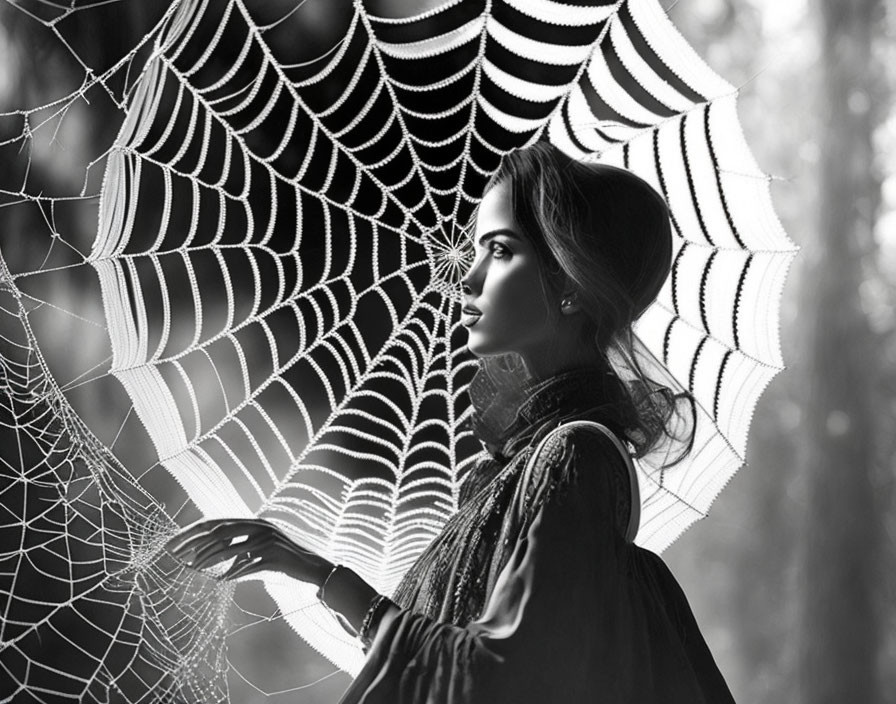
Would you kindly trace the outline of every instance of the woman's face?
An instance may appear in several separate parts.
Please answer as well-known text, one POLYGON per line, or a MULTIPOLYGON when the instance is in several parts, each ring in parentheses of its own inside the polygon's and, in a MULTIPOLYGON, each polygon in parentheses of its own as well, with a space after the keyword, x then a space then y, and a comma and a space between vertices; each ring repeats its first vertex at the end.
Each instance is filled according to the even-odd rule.
POLYGON ((462 322, 468 329, 468 349, 479 357, 517 351, 530 364, 547 355, 555 343, 559 315, 552 312, 543 287, 537 255, 531 243, 522 236, 512 214, 509 188, 500 182, 486 193, 479 207, 474 236, 475 259, 463 280, 465 300, 462 322))

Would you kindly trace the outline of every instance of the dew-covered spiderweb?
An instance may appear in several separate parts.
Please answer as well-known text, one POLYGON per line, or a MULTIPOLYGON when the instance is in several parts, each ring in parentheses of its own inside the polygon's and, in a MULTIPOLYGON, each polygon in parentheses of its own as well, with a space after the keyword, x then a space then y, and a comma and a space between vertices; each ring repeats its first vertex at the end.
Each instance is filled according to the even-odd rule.
MULTIPOLYGON (((698 439, 689 462, 665 474, 643 463, 641 544, 661 550, 704 512, 743 460, 750 415, 762 390, 780 368, 777 307, 792 249, 772 210, 767 178, 754 163, 737 124, 735 89, 713 73, 680 38, 656 0, 557 3, 546 0, 467 0, 446 3, 210 0, 74 2, 15 0, 3 7, 0 40, 0 273, 2 448, 0 499, 0 699, 19 701, 218 701, 227 699, 228 637, 235 629, 234 587, 176 564, 161 547, 177 529, 201 517, 260 516, 388 593, 456 508, 459 485, 482 449, 469 430, 468 384, 476 368, 459 325, 459 278, 472 254, 466 233, 482 192, 504 153, 541 138, 576 156, 626 166, 650 181, 670 202, 677 245, 673 273, 659 298, 637 325, 645 350, 699 400, 698 439)), ((359 645, 315 599, 315 588, 269 573, 260 581, 275 614, 252 625, 286 624, 340 668, 354 673, 363 661, 359 645)))

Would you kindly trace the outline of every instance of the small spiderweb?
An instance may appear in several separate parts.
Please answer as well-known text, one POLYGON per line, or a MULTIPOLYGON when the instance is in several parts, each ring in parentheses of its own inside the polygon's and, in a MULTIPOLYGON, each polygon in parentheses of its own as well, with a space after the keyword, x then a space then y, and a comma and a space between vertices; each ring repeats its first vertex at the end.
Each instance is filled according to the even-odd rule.
MULTIPOLYGON (((476 367, 459 324, 459 278, 471 259, 467 229, 484 187, 505 153, 543 137, 574 156, 630 167, 654 185, 670 203, 677 243, 673 275, 636 330, 649 355, 670 369, 670 383, 691 389, 699 403, 697 444, 688 464, 666 474, 643 462, 641 543, 659 551, 704 513, 742 461, 752 409, 766 384, 781 369, 776 310, 793 249, 772 211, 767 178, 756 166, 739 130, 735 91, 695 57, 654 0, 564 4, 543 0, 464 0, 407 16, 406 3, 249 2, 245 0, 177 0, 156 10, 124 0, 114 5, 145 22, 118 59, 96 67, 69 24, 108 5, 14 2, 10 8, 66 48, 75 83, 38 106, 2 113, 4 160, 0 270, 3 429, 2 544, 2 697, 212 701, 227 699, 225 642, 232 589, 174 563, 161 548, 176 529, 200 517, 265 516, 307 546, 353 568, 387 594, 457 507, 458 487, 481 450, 468 426, 467 386, 476 367), (65 180, 57 174, 60 144, 79 167, 65 180)), ((315 600, 314 588, 267 573, 262 580, 282 619, 342 669, 355 673, 363 660, 358 645, 315 600)))

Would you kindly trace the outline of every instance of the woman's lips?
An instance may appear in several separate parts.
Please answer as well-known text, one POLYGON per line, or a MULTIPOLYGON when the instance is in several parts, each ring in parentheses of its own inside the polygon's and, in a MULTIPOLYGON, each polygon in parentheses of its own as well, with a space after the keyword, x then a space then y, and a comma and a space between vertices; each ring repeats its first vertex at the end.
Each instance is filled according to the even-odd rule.
POLYGON ((475 324, 482 315, 482 311, 467 301, 461 309, 461 322, 465 327, 469 327, 475 324))

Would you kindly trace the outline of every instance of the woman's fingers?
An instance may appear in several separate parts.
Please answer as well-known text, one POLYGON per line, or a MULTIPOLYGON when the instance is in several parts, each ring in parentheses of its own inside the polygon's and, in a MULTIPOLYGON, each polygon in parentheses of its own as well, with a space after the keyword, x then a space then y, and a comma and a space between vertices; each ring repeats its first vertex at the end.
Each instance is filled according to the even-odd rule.
POLYGON ((243 537, 242 543, 246 542, 261 531, 274 529, 272 525, 263 519, 213 519, 201 521, 185 529, 168 541, 166 546, 169 551, 179 556, 197 548, 204 540, 211 538, 217 541, 225 541, 229 543, 238 538, 243 537))
POLYGON ((198 569, 204 569, 222 561, 248 553, 247 550, 243 545, 229 545, 218 542, 214 542, 200 548, 193 554, 192 558, 189 562, 191 567, 198 569))
POLYGON ((175 551, 174 555, 186 561, 195 569, 204 569, 222 561, 250 553, 260 559, 269 558, 274 541, 271 536, 263 535, 250 536, 248 540, 237 543, 230 542, 226 537, 220 539, 216 534, 202 536, 198 536, 185 548, 175 551))
POLYGON ((209 558, 216 558, 212 561, 218 561, 250 550, 255 541, 243 541, 235 544, 228 540, 222 540, 213 535, 200 535, 170 551, 175 557, 188 563, 195 567, 202 563, 208 564, 209 558))
MULTIPOLYGON (((209 519, 207 520, 202 520, 184 529, 169 541, 169 545, 177 546, 198 536, 235 530, 239 531, 241 527, 249 528, 250 520, 244 519, 209 519)), ((250 524, 255 525, 254 520, 250 524)))
POLYGON ((297 579, 315 582, 320 581, 322 571, 329 568, 329 562, 313 552, 289 539, 277 526, 263 519, 214 519, 201 521, 187 528, 168 542, 167 547, 175 557, 182 560, 196 570, 206 569, 224 561, 236 558, 220 579, 234 579, 267 569, 281 571, 297 579))
POLYGON ((247 555, 242 558, 238 558, 234 563, 219 579, 230 580, 249 575, 266 568, 261 557, 247 555))
POLYGON ((256 528, 271 528, 272 524, 265 519, 249 518, 226 518, 224 519, 203 519, 183 529, 174 539, 179 539, 188 538, 201 533, 205 533, 215 531, 255 527, 256 528))
POLYGON ((196 541, 208 537, 217 525, 218 521, 202 521, 183 530, 168 541, 165 547, 171 552, 177 553, 189 550, 196 541))
POLYGON ((169 542, 167 546, 168 551, 177 557, 182 559, 191 553, 196 551, 210 542, 218 542, 213 536, 206 534, 196 534, 185 540, 178 538, 178 543, 169 542))

